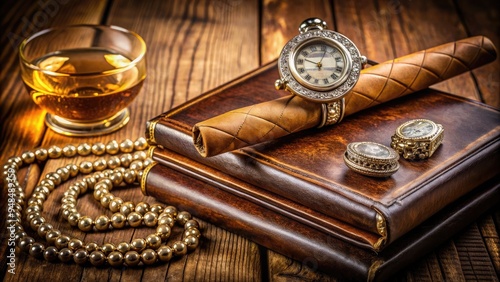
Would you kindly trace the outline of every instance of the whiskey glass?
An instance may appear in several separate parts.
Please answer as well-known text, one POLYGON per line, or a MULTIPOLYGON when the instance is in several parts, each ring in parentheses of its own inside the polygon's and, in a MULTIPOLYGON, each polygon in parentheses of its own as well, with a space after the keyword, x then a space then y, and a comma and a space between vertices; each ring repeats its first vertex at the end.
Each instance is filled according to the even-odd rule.
POLYGON ((20 46, 19 53, 22 80, 34 102, 46 112, 45 119, 46 125, 57 133, 70 136, 92 136, 105 134, 118 130, 128 123, 130 116, 128 106, 139 93, 146 75, 146 44, 138 34, 120 27, 95 25, 76 25, 46 29, 36 33, 23 41, 20 46))

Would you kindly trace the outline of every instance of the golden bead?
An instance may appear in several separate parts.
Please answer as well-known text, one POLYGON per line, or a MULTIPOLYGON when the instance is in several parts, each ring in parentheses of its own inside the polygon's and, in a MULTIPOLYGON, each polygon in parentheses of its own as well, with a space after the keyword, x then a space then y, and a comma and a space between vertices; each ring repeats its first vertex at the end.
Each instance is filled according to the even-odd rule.
POLYGON ((197 221, 193 219, 190 220, 189 220, 184 224, 184 228, 187 230, 191 228, 194 228, 199 229, 200 227, 198 221, 197 221))
POLYGON ((61 184, 62 180, 61 176, 58 173, 54 172, 49 172, 45 177, 45 178, 53 181, 56 186, 61 184))
POLYGON ((58 230, 52 230, 47 232, 45 237, 46 241, 49 245, 53 245, 55 244, 55 240, 60 236, 61 236, 61 232, 58 230))
POLYGON ((77 226, 81 216, 80 215, 77 211, 76 213, 72 213, 68 216, 68 220, 67 218, 69 224, 74 227, 77 226))
POLYGON ((157 222, 158 222, 158 218, 157 214, 154 213, 149 211, 150 212, 146 212, 143 216, 143 221, 146 226, 151 227, 156 226, 157 222))
POLYGON ((36 159, 36 157, 35 153, 31 151, 27 151, 27 152, 22 153, 21 158, 24 163, 29 164, 33 163, 36 159))
POLYGON ((59 250, 58 257, 59 260, 64 263, 71 261, 73 257, 73 251, 67 248, 63 248, 65 249, 59 250))
POLYGON ((163 211, 163 206, 160 204, 151 204, 150 207, 150 211, 157 214, 158 215, 162 213, 163 211))
POLYGON ((109 226, 110 220, 106 215, 100 215, 95 219, 94 224, 95 228, 99 231, 104 231, 108 230, 109 226))
POLYGON ((77 148, 73 145, 70 144, 63 147, 62 152, 63 156, 67 157, 71 157, 75 156, 77 152, 77 148))
POLYGON ((98 142, 100 143, 95 143, 91 148, 91 152, 95 155, 100 156, 98 155, 102 155, 106 153, 106 146, 102 143, 98 142))
POLYGON ((129 251, 125 254, 124 259, 124 261, 127 266, 131 267, 136 266, 140 263, 141 257, 137 251, 129 251))
POLYGON ((90 154, 92 152, 90 144, 84 143, 77 146, 77 153, 82 156, 86 156, 90 154))
POLYGON ((176 207, 172 206, 168 206, 164 208, 163 213, 164 214, 166 214, 172 217, 172 218, 176 218, 177 216, 177 212, 178 212, 176 207))
POLYGON ((31 247, 35 242, 34 238, 28 236, 20 239, 19 242, 18 246, 23 252, 27 252, 29 251, 31 247))
POLYGON ((128 216, 130 213, 134 211, 134 207, 135 207, 133 203, 129 201, 124 203, 123 203, 120 208, 120 213, 124 214, 122 215, 128 216))
POLYGON ((134 142, 134 146, 135 150, 140 151, 147 149, 149 145, 148 144, 147 140, 143 137, 140 137, 134 142))
POLYGON ((118 142, 116 140, 112 140, 107 144, 105 148, 107 153, 111 155, 114 155, 118 153, 120 149, 119 146, 118 142))
POLYGON ((137 170, 137 174, 136 178, 138 182, 141 182, 142 180, 143 175, 144 171, 143 170, 139 170, 138 172, 137 170))
POLYGON ((141 226, 142 222, 142 215, 136 212, 131 212, 127 217, 127 221, 130 226, 133 227, 137 227, 141 226))
POLYGON ((124 227, 127 221, 127 220, 126 216, 120 213, 116 213, 112 215, 111 220, 111 225, 114 227, 112 228, 120 229, 124 227))
POLYGON ((146 248, 147 244, 145 240, 140 238, 136 239, 134 239, 130 244, 131 250, 133 250, 139 252, 140 252, 146 248))
POLYGON ((91 242, 86 244, 85 249, 88 253, 90 253, 94 251, 99 249, 99 245, 98 244, 94 242, 91 242))
POLYGON ((115 197, 111 194, 110 193, 103 195, 100 200, 101 205, 106 208, 108 208, 109 204, 114 198, 115 197))
POLYGON ((196 228, 191 228, 187 230, 184 233, 184 237, 186 237, 193 236, 198 238, 202 236, 201 235, 200 231, 196 228))
POLYGON ((170 261, 173 255, 173 253, 172 249, 168 246, 161 246, 157 251, 158 259, 163 262, 167 262, 170 261))
POLYGON ((113 185, 117 186, 121 184, 123 181, 123 174, 121 172, 117 171, 118 172, 114 172, 109 178, 113 184, 113 185))
POLYGON ((145 168, 152 164, 153 162, 154 161, 150 158, 146 158, 143 162, 143 167, 145 168))
POLYGON ((151 234, 146 237, 146 242, 148 247, 154 249, 158 249, 161 245, 162 241, 160 237, 161 236, 159 236, 155 234, 151 234))
POLYGON ((121 165, 120 160, 120 158, 116 156, 113 156, 107 160, 107 167, 111 169, 114 169, 120 166, 121 165))
POLYGON ((58 250, 57 248, 53 246, 50 246, 46 248, 43 254, 44 259, 50 262, 54 262, 58 260, 58 250))
POLYGON ((123 263, 124 259, 124 258, 123 254, 117 251, 112 251, 114 252, 109 253, 107 257, 107 260, 110 265, 114 267, 121 267, 123 263))
POLYGON ((92 218, 91 218, 87 216, 84 216, 80 218, 78 222, 78 227, 81 231, 86 232, 92 231, 93 227, 93 222, 92 218))
POLYGON ((82 241, 78 239, 72 238, 68 243, 68 247, 69 249, 74 251, 79 249, 83 247, 84 245, 82 241))
POLYGON ((70 177, 74 177, 78 175, 79 171, 79 169, 77 165, 73 164, 69 164, 65 166, 68 170, 70 175, 70 177))
POLYGON ((170 226, 166 225, 159 225, 156 229, 156 233, 161 239, 165 241, 166 240, 170 237, 171 233, 171 229, 170 226))
POLYGON ((42 206, 44 201, 42 199, 33 197, 31 198, 30 198, 28 202, 28 206, 42 206))
POLYGON ((62 168, 58 168, 55 172, 61 176, 62 180, 62 181, 66 181, 69 178, 70 174, 69 170, 65 167, 60 167, 62 168))
POLYGON ((124 174, 123 176, 123 180, 128 184, 133 184, 136 180, 137 174, 138 173, 134 170, 127 169, 124 174))
POLYGON ((95 189, 93 193, 93 195, 94 199, 100 201, 102 198, 104 196, 110 193, 109 192, 107 189, 95 189))
POLYGON ((85 194, 87 192, 88 188, 88 186, 86 182, 84 181, 79 181, 74 184, 74 185, 79 187, 80 192, 81 194, 85 194))
POLYGON ((74 262, 80 265, 82 265, 86 263, 88 259, 88 255, 87 251, 83 249, 79 249, 73 253, 73 258, 74 262))
POLYGON ((89 259, 90 263, 95 266, 103 266, 106 260, 106 256, 103 252, 99 251, 95 251, 90 254, 89 259))
POLYGON ((120 242, 116 248, 116 250, 122 253, 123 254, 124 254, 132 249, 131 248, 131 247, 129 243, 125 242, 121 242, 121 244, 120 242))
POLYGON ((192 218, 190 213, 189 213, 186 211, 182 211, 180 212, 179 212, 176 218, 177 222, 181 225, 184 226, 186 222, 192 218))
POLYGON ((198 237, 193 236, 189 236, 185 238, 184 237, 183 241, 187 247, 189 252, 197 248, 199 244, 199 240, 198 237))
POLYGON ((121 152, 125 153, 129 153, 133 151, 134 149, 134 143, 129 139, 125 139, 127 140, 122 141, 119 145, 121 152))
POLYGON ((105 159, 101 158, 95 161, 94 161, 93 165, 93 169, 96 171, 101 171, 107 168, 107 161, 105 159))
POLYGON ((175 220, 169 215, 165 214, 161 214, 158 219, 158 225, 166 225, 170 227, 173 227, 175 224, 175 220))
POLYGON ((110 202, 108 207, 111 212, 117 212, 121 209, 120 208, 124 201, 120 198, 118 197, 116 197, 110 202))
POLYGON ((107 255, 112 252, 116 250, 116 248, 113 244, 109 243, 106 243, 102 245, 101 250, 103 253, 107 255))
POLYGON ((62 235, 57 238, 56 239, 54 245, 59 249, 60 249, 68 247, 68 243, 72 239, 65 235, 62 235))
POLYGON ((147 212, 149 211, 149 204, 145 202, 139 202, 135 207, 135 212, 139 213, 139 214, 143 215, 147 212))
POLYGON ((131 154, 127 153, 128 154, 124 154, 120 156, 120 162, 122 166, 127 167, 128 167, 133 160, 133 158, 131 154))
POLYGON ((55 146, 52 146, 47 150, 48 154, 49 157, 53 159, 60 158, 62 155, 62 149, 60 147, 53 145, 55 146))
POLYGON ((52 180, 48 179, 45 178, 40 181, 40 185, 47 187, 50 190, 48 191, 52 191, 54 190, 56 185, 52 180))
POLYGON ((143 166, 142 161, 136 160, 134 161, 130 164, 129 169, 133 170, 138 171, 143 169, 143 166))
POLYGON ((38 148, 40 149, 35 150, 35 156, 38 161, 43 161, 47 160, 48 156, 48 154, 47 150, 43 148, 38 148))
POLYGON ((42 258, 45 248, 43 244, 39 243, 36 242, 32 244, 29 250, 29 254, 34 257, 37 258, 42 258))
POLYGON ((134 161, 140 161, 142 165, 142 161, 146 159, 147 157, 147 153, 143 151, 133 152, 133 157, 134 161))
POLYGON ((39 227, 41 224, 46 222, 44 218, 40 216, 33 218, 30 222, 30 228, 31 226, 32 230, 37 231, 39 227))
POLYGON ((157 259, 157 254, 154 250, 150 249, 145 249, 141 254, 141 258, 142 262, 146 265, 151 265, 155 263, 157 259))
POLYGON ((185 243, 181 241, 176 241, 172 246, 173 255, 176 256, 181 256, 186 254, 187 252, 187 247, 185 243))
POLYGON ((88 188, 90 189, 94 189, 96 182, 97 182, 95 178, 91 176, 87 176, 82 179, 86 182, 88 188))
POLYGON ((44 223, 40 225, 37 231, 38 235, 43 238, 45 238, 46 234, 53 229, 53 226, 51 224, 47 223, 44 223))
POLYGON ((93 167, 92 163, 88 161, 85 161, 81 163, 79 167, 80 172, 84 174, 88 174, 92 172, 93 168, 93 167))

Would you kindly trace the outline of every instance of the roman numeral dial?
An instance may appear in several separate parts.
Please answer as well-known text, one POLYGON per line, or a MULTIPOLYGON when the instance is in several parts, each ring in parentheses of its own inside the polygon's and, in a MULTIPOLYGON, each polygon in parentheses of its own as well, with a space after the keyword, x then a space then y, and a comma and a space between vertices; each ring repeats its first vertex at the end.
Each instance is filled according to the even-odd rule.
POLYGON ((294 65, 298 78, 307 84, 322 88, 327 88, 333 85, 344 76, 346 66, 345 57, 340 50, 336 46, 325 41, 316 41, 302 46, 295 52, 294 65))

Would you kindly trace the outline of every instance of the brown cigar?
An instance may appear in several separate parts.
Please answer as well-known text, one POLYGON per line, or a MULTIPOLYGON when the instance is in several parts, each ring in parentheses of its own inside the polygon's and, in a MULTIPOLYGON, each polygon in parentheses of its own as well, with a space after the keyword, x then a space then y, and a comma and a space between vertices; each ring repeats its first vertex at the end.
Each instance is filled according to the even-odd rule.
MULTIPOLYGON (((492 42, 484 36, 476 36, 445 44, 388 61, 362 70, 357 84, 345 98, 345 108, 342 115, 349 115, 365 109, 423 89, 444 80, 481 66, 496 59, 496 49, 492 42)), ((234 110, 198 123, 193 128, 193 139, 195 147, 202 156, 208 157, 252 145, 271 140, 299 131, 324 125, 327 111, 327 105, 309 101, 293 94, 282 98, 234 110)))

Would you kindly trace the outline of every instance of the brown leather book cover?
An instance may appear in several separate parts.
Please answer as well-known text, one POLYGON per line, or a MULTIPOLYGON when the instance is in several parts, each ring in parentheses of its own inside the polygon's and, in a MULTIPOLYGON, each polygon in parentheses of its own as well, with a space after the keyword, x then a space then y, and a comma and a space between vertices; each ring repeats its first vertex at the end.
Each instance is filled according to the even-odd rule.
MULTIPOLYGON (((500 115, 498 110, 476 102, 432 90, 426 90, 373 107, 345 118, 341 123, 320 129, 312 129, 293 134, 276 140, 208 158, 201 157, 194 147, 191 132, 193 124, 230 110, 277 98, 287 94, 273 89, 274 80, 279 76, 275 64, 271 64, 248 75, 207 93, 148 122, 147 136, 150 142, 226 174, 283 199, 269 203, 296 214, 302 214, 294 206, 307 208, 332 220, 328 224, 335 224, 334 232, 361 246, 381 250, 437 212, 498 173, 500 125, 500 115), (430 159, 422 161, 407 161, 401 158, 399 171, 390 177, 382 179, 366 177, 349 170, 344 164, 343 154, 349 142, 370 141, 388 145, 397 127, 404 122, 416 118, 426 118, 443 125, 445 132, 444 142, 430 159)), ((242 188, 242 195, 253 193, 242 188)), ((266 201, 265 197, 254 195, 260 200, 266 201)))
POLYGON ((464 228, 483 213, 498 204, 500 197, 500 186, 498 177, 490 180, 459 199, 419 225, 410 232, 397 240, 378 254, 370 250, 356 247, 344 241, 288 217, 279 212, 269 209, 212 185, 215 181, 209 178, 200 180, 188 176, 181 172, 187 170, 181 167, 170 168, 161 164, 156 164, 147 170, 142 189, 145 194, 188 211, 194 215, 228 230, 241 235, 259 244, 309 266, 344 280, 355 281, 384 281, 434 249, 442 243, 451 238, 455 233, 464 228))

